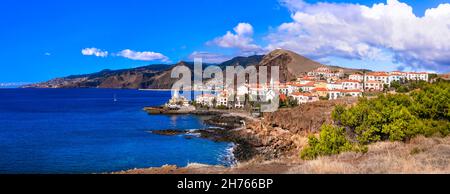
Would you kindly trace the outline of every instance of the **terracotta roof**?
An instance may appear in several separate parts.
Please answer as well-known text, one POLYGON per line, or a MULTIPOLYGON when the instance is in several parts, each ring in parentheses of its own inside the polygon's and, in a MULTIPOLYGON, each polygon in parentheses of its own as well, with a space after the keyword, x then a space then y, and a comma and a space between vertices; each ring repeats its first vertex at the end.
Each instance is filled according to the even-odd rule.
POLYGON ((290 95, 297 96, 315 96, 313 94, 309 93, 295 92, 294 92, 290 95))
POLYGON ((350 82, 355 83, 360 83, 360 81, 354 80, 340 80, 336 82, 339 83, 350 82))
POLYGON ((328 89, 324 88, 316 88, 313 90, 318 91, 328 91, 328 89))
POLYGON ((427 74, 429 73, 423 72, 408 72, 408 74, 427 74))
POLYGON ((385 72, 371 72, 373 73, 369 73, 366 75, 375 76, 387 76, 389 75, 385 72))
POLYGON ((381 82, 379 81, 366 81, 366 83, 372 83, 381 84, 381 82))
POLYGON ((289 85, 297 87, 314 87, 315 83, 313 82, 308 82, 310 83, 303 84, 297 83, 293 83, 289 84, 289 85))

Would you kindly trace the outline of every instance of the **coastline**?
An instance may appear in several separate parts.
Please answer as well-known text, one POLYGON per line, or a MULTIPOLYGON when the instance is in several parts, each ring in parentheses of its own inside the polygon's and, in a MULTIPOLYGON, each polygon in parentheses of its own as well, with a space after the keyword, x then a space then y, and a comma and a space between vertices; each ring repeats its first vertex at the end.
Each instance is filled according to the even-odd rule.
MULTIPOLYGON (((115 172, 113 173, 122 173, 133 172, 143 170, 147 173, 159 172, 168 170, 172 171, 196 169, 197 171, 210 170, 229 173, 241 173, 239 172, 228 172, 247 166, 251 166, 256 169, 257 173, 276 173, 296 165, 300 162, 297 152, 307 144, 307 134, 311 133, 306 128, 318 128, 331 117, 331 110, 337 104, 353 104, 358 99, 343 99, 345 100, 327 101, 323 101, 309 104, 305 104, 293 109, 281 109, 274 113, 265 114, 260 118, 255 118, 247 112, 241 111, 218 110, 198 111, 187 113, 201 116, 210 115, 205 121, 208 125, 215 126, 223 129, 203 130, 196 130, 200 133, 200 137, 214 141, 230 142, 235 144, 233 154, 236 160, 236 165, 231 167, 207 165, 203 164, 190 164, 184 167, 179 167, 168 164, 161 167, 148 168, 152 170, 136 169, 127 171, 115 172), (305 120, 305 122, 284 123, 281 121, 286 121, 293 122, 299 118, 305 120), (289 114, 298 118, 287 118, 289 114), (275 170, 267 169, 267 165, 275 170), (257 169, 265 169, 261 172, 257 169)), ((175 135, 186 133, 183 131, 179 132, 178 130, 173 134, 174 130, 162 130, 160 135, 175 135)), ((239 171, 251 173, 251 168, 239 171)))

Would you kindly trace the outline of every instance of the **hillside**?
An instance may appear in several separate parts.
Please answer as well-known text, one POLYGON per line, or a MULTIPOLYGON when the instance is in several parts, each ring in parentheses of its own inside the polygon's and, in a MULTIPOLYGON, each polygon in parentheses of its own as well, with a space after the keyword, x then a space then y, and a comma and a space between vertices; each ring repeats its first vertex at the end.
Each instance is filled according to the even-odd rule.
MULTIPOLYGON (((193 69, 193 62, 180 62, 172 65, 167 65, 159 64, 129 69, 115 70, 105 70, 96 73, 90 74, 70 76, 62 78, 58 78, 45 82, 27 85, 23 87, 34 88, 118 88, 141 89, 169 89, 177 80, 170 77, 172 69, 177 66, 183 65, 193 69)), ((246 57, 237 57, 219 64, 203 64, 204 67, 211 65, 217 65, 223 69, 227 66, 235 66, 240 65, 245 67, 250 65, 261 66, 280 66, 280 82, 288 81, 324 65, 290 51, 278 49, 265 55, 257 55, 246 57)), ((350 69, 343 69, 347 72, 353 71, 350 69)), ((338 67, 331 67, 330 68, 335 69, 338 67)))

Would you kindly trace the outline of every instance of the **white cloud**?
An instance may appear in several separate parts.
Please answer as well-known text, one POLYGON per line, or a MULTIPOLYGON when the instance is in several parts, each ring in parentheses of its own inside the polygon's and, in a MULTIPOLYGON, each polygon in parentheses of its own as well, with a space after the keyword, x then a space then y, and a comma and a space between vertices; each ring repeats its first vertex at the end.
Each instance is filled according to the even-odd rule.
POLYGON ((232 58, 232 57, 220 54, 213 53, 207 52, 201 52, 195 51, 188 56, 189 60, 194 60, 194 58, 202 58, 202 61, 206 63, 221 63, 228 60, 232 58))
POLYGON ((206 44, 214 45, 225 48, 236 48, 240 50, 241 52, 246 53, 257 52, 261 52, 262 48, 259 46, 253 43, 253 39, 252 37, 254 32, 253 27, 251 24, 247 23, 240 23, 235 27, 233 29, 234 32, 229 31, 224 35, 220 37, 216 38, 212 41, 211 41, 206 44))
POLYGON ((86 49, 82 49, 81 53, 86 56, 91 56, 102 57, 106 57, 108 56, 108 52, 97 48, 84 48, 86 49))
POLYGON ((51 56, 51 53, 47 52, 43 54, 46 56, 51 56))
POLYGON ((374 4, 373 6, 366 6, 354 4, 332 3, 321 3, 309 4, 300 0, 284 0, 280 1, 292 12, 291 22, 281 24, 276 30, 267 36, 269 43, 267 49, 281 48, 290 49, 310 57, 321 58, 332 56, 354 59, 375 59, 388 57, 387 51, 393 54, 392 61, 396 63, 402 63, 414 69, 424 69, 444 71, 450 71, 450 4, 442 4, 435 8, 426 10, 424 16, 419 17, 414 14, 412 7, 397 0, 389 0, 385 3, 374 4))
POLYGON ((115 55, 134 60, 145 61, 152 61, 159 60, 164 62, 168 62, 170 61, 168 57, 160 53, 153 52, 147 51, 141 52, 135 51, 129 49, 123 50, 115 55))

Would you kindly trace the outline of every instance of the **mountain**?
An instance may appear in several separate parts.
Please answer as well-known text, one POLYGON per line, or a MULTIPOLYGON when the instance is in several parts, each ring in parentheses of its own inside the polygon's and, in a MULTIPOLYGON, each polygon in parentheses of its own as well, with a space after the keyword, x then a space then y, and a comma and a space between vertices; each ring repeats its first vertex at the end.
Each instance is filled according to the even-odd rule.
MULTIPOLYGON (((23 87, 34 88, 118 88, 141 89, 169 89, 178 79, 171 78, 172 69, 178 66, 186 66, 192 70, 194 66, 192 62, 182 62, 176 64, 170 65, 159 64, 129 69, 115 70, 104 70, 96 73, 81 75, 77 75, 53 79, 46 82, 27 85, 23 87)), ((246 57, 237 57, 219 64, 204 64, 203 67, 211 65, 217 65, 223 69, 227 66, 235 66, 240 65, 244 67, 255 65, 257 68, 261 66, 280 66, 280 81, 284 82, 289 81, 295 78, 324 65, 288 50, 277 49, 265 55, 257 55, 246 57)), ((350 69, 343 69, 347 72, 357 71, 350 69)), ((335 69, 340 68, 329 66, 330 68, 335 69)), ((269 75, 270 77, 270 68, 268 68, 269 75)))

